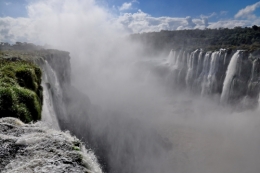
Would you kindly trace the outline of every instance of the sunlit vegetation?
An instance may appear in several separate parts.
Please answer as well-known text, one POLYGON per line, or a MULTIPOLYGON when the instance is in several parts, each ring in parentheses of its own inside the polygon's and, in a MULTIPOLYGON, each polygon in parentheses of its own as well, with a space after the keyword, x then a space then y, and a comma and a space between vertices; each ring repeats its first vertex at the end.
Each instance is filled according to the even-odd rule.
POLYGON ((0 117, 14 117, 18 118, 24 122, 28 122, 35 121, 39 120, 41 118, 42 102, 43 99, 41 83, 41 70, 36 66, 32 63, 24 60, 18 57, 12 57, 5 58, 6 52, 0 52, 0 117))

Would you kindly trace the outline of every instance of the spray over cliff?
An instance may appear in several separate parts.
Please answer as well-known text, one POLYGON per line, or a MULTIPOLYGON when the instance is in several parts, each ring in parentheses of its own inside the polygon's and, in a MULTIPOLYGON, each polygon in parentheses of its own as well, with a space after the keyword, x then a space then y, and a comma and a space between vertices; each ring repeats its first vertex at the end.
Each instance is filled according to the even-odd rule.
POLYGON ((0 86, 0 145, 1 143, 0 152, 1 157, 0 162, 0 172, 44 172, 48 171, 55 172, 78 172, 101 173, 102 171, 92 151, 86 149, 83 143, 75 137, 71 136, 69 132, 64 133, 60 131, 61 124, 68 124, 63 95, 64 87, 70 84, 70 74, 69 53, 56 50, 2 50, 0 58, 1 65, 0 72, 1 77, 0 86), (24 124, 23 122, 28 123, 37 122, 33 124, 24 124), (59 71, 57 67, 64 69, 59 71), (11 118, 9 117, 15 117, 20 119, 11 118), (61 87, 60 83, 64 84, 61 87))
MULTIPOLYGON (((120 69, 122 76, 116 76, 116 80, 106 85, 105 90, 98 88, 91 91, 98 91, 108 95, 97 95, 96 104, 87 95, 88 90, 83 90, 76 89, 82 87, 70 81, 75 80, 71 75, 70 57, 68 52, 53 50, 38 50, 29 54, 21 51, 18 59, 27 57, 27 60, 39 65, 42 71, 43 103, 42 117, 44 122, 52 128, 68 130, 74 135, 83 140, 87 148, 93 150, 97 157, 91 156, 95 169, 102 171, 96 162, 100 163, 104 172, 122 172, 126 173, 137 172, 162 172, 166 173, 174 171, 195 172, 216 171, 215 166, 221 167, 223 171, 230 170, 237 171, 232 165, 236 165, 241 160, 247 158, 251 160, 250 164, 245 162, 244 170, 252 166, 252 170, 259 170, 255 164, 259 157, 258 153, 250 154, 258 142, 257 140, 247 141, 251 149, 244 145, 244 140, 249 133, 255 136, 258 129, 256 125, 242 133, 240 127, 247 127, 247 123, 257 125, 257 118, 258 92, 258 62, 257 54, 250 54, 245 51, 233 51, 222 49, 211 52, 207 52, 198 49, 192 52, 183 50, 176 51, 172 50, 168 57, 134 59, 131 63, 122 63, 120 69), (243 113, 232 112, 229 106, 223 107, 222 104, 227 105, 239 106, 238 111, 254 108, 252 115, 248 117, 243 113), (226 166, 224 162, 218 161, 218 159, 225 159, 228 153, 236 153, 240 156, 229 159, 230 166, 226 166), (246 152, 244 156, 235 149, 246 152), (214 155, 209 154, 217 151, 222 151, 214 155), (114 89, 122 95, 115 94, 114 89), (108 104, 107 99, 111 100, 108 104)), ((112 73, 115 64, 106 64, 104 71, 112 73)), ((31 138, 33 142, 37 137, 24 134, 24 140, 31 138)), ((13 136, 13 142, 11 146, 19 139, 13 136)), ((98 80, 102 79, 108 81, 100 76, 96 76, 98 80)), ((32 144, 26 143, 27 148, 32 144)), ((5 57, 11 60, 15 58, 5 57)), ((2 141, 6 144, 6 138, 2 141)), ((77 149, 77 145, 71 147, 77 149)), ((91 81, 86 77, 84 80, 91 81)), ((94 94, 90 93, 93 99, 94 94)), ((73 159, 68 164, 73 163, 73 159)))

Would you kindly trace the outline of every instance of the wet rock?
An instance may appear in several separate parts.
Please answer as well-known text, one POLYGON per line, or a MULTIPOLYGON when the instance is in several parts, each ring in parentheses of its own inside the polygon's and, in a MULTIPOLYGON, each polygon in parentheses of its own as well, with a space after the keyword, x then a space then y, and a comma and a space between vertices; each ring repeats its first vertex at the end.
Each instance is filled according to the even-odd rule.
POLYGON ((93 154, 89 151, 87 151, 79 140, 68 133, 65 133, 53 130, 46 127, 42 123, 32 124, 25 124, 17 119, 8 117, 0 119, 0 172, 5 173, 32 173, 55 172, 59 173, 72 172, 79 172, 100 173, 102 172, 93 154), (76 146, 78 150, 74 150, 76 146))

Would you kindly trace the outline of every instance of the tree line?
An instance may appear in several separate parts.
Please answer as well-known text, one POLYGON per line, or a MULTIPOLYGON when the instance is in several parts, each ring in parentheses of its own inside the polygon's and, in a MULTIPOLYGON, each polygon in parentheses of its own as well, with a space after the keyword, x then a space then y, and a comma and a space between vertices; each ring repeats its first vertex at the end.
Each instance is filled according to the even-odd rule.
POLYGON ((173 31, 163 30, 159 32, 154 32, 133 34, 130 36, 131 40, 140 41, 150 48, 157 51, 176 49, 184 48, 188 50, 193 50, 198 48, 202 48, 206 50, 216 50, 221 48, 240 49, 247 50, 251 52, 258 50, 260 50, 260 27, 253 25, 255 26, 242 28, 243 27, 236 27, 232 29, 225 28, 211 29, 206 29, 202 30, 198 29, 192 30, 177 30, 173 31))

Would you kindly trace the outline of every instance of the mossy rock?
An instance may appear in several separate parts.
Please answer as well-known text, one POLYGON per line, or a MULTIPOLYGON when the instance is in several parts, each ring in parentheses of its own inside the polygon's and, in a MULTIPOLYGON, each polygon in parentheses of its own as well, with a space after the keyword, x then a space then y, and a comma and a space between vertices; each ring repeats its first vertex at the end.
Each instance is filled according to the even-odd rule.
POLYGON ((41 114, 43 98, 41 83, 41 69, 32 63, 22 60, 16 61, 12 61, 0 58, 0 117, 14 117, 18 118, 24 122, 27 123, 32 121, 36 121, 41 119, 41 114))

